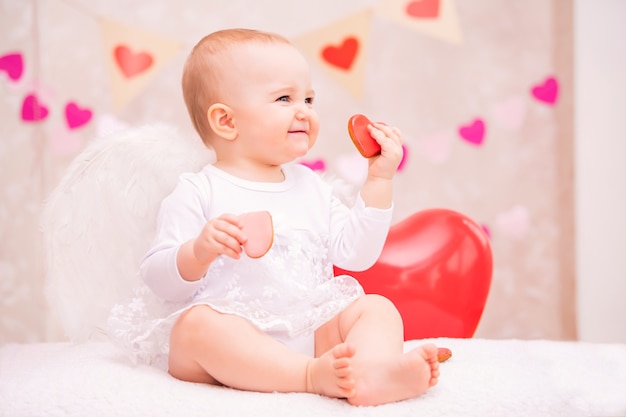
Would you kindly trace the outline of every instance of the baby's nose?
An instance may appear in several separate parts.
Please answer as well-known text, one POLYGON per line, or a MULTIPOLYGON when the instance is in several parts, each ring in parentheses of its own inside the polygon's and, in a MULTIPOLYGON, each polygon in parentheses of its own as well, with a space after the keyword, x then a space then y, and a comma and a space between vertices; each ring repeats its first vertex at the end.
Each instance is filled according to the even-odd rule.
POLYGON ((297 110, 296 113, 296 118, 299 120, 305 120, 309 118, 310 116, 310 109, 308 106, 304 105, 300 105, 297 110))

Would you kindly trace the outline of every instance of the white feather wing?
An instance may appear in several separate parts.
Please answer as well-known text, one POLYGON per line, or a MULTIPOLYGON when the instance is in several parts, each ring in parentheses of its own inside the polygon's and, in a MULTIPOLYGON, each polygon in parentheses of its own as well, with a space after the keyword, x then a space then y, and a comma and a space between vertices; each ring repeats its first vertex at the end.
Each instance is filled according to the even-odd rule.
POLYGON ((156 219, 161 200, 172 190, 182 172, 197 171, 213 159, 213 155, 198 139, 182 137, 170 126, 157 125, 133 128, 94 140, 75 158, 45 205, 42 220, 46 258, 46 295, 66 334, 73 341, 98 339, 113 305, 123 302, 140 282, 138 270, 141 259, 151 244, 154 235, 156 219))

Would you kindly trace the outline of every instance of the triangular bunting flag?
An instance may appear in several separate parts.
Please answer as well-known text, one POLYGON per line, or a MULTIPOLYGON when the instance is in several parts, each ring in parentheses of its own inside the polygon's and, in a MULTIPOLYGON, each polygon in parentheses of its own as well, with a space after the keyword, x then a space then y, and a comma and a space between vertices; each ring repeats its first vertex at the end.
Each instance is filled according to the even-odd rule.
POLYGON ((101 19, 101 28, 106 56, 106 60, 111 79, 114 105, 115 109, 119 110, 146 87, 158 72, 181 48, 180 44, 171 40, 141 29, 120 24, 107 19, 101 19))
POLYGON ((320 66, 325 72, 348 90, 355 98, 360 99, 363 94, 363 85, 365 73, 365 58, 368 47, 371 17, 371 9, 353 15, 347 18, 324 27, 319 30, 294 39, 294 44, 316 64, 320 66))
POLYGON ((376 13, 393 21, 414 30, 425 33, 436 38, 455 44, 459 44, 464 43, 455 5, 453 0, 383 0, 375 9, 376 13))

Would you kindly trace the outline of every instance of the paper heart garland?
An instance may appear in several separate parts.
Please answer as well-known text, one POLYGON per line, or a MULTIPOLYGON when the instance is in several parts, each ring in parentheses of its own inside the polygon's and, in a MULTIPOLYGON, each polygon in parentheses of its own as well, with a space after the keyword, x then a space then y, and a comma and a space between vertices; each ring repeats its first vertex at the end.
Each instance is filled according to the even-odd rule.
POLYGON ((406 8, 406 12, 410 17, 419 18, 435 18, 439 16, 440 0, 420 0, 416 1, 413 1, 407 4, 406 8))
POLYGON ((498 215, 496 219, 496 225, 502 234, 514 240, 521 240, 527 236, 530 225, 530 215, 528 210, 525 206, 518 205, 505 212, 498 215))
POLYGON ((75 129, 80 127, 84 125, 90 121, 92 117, 92 112, 90 109, 84 108, 79 107, 75 102, 69 102, 65 108, 65 115, 67 124, 70 129, 75 129))
POLYGON ((403 171, 405 167, 408 160, 409 154, 409 148, 406 144, 402 144, 403 155, 397 169, 398 173, 399 172, 403 171))
POLYGON ((44 120, 48 116, 49 112, 48 108, 43 104, 39 101, 38 97, 34 94, 28 94, 25 98, 22 104, 21 115, 22 120, 26 122, 38 122, 44 120))
POLYGON ((119 119, 115 115, 109 114, 103 114, 99 116, 96 125, 96 136, 101 137, 111 134, 130 128, 130 125, 119 119))
POLYGON ((434 164, 440 164, 448 160, 451 153, 452 145, 454 136, 452 132, 444 131, 420 138, 418 145, 421 154, 422 154, 434 164))
POLYGON ((473 336, 483 312, 491 282, 493 263, 490 243, 481 226, 463 214, 445 209, 431 209, 418 212, 391 227, 388 237, 378 261, 368 270, 360 272, 349 272, 335 267, 335 275, 346 274, 356 277, 366 292, 384 295, 395 304, 404 320, 405 340, 440 337, 468 338, 473 336))
POLYGON ((513 96, 495 105, 492 109, 492 115, 496 124, 506 129, 513 130, 517 130, 522 126, 526 113, 526 100, 521 96, 513 96))
POLYGON ((367 159, 363 158, 362 155, 355 150, 354 152, 340 155, 337 158, 334 165, 335 170, 340 178, 355 186, 361 186, 367 178, 368 168, 368 164, 367 159))
POLYGON ((471 144, 478 146, 482 145, 484 139, 485 131, 485 124, 483 120, 478 118, 466 125, 459 126, 458 132, 462 139, 471 144))
POLYGON ((552 105, 556 104, 557 98, 558 98, 559 86, 557 79, 554 77, 549 77, 544 80, 544 82, 536 85, 531 88, 531 93, 534 98, 539 101, 547 104, 552 105))
POLYGON ((130 78, 140 74, 150 68, 153 63, 153 57, 149 54, 145 52, 133 52, 127 45, 118 45, 114 50, 114 55, 118 66, 126 78, 130 78))
POLYGON ((50 133, 49 138, 49 148, 51 153, 58 156, 72 156, 78 154, 84 146, 83 140, 80 134, 67 129, 61 126, 59 126, 50 133))
POLYGON ((21 53, 10 53, 0 57, 0 71, 6 72, 8 76, 11 81, 18 81, 21 77, 23 73, 23 57, 21 53))
POLYGON ((331 65, 343 70, 349 70, 357 54, 359 47, 358 39, 354 37, 346 37, 340 46, 329 45, 324 48, 321 53, 324 60, 331 65))

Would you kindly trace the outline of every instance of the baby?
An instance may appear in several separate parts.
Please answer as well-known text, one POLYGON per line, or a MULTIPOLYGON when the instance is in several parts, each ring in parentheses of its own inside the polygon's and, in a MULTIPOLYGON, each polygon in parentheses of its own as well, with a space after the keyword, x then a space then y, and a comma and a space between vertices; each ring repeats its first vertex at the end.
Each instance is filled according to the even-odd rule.
POLYGON ((142 278, 157 296, 179 307, 164 317, 151 317, 150 331, 166 329, 169 335, 168 372, 181 380, 224 385, 238 389, 262 392, 307 392, 345 399, 354 405, 376 405, 416 397, 438 382, 437 347, 428 343, 404 354, 403 322, 395 306, 385 297, 364 293, 357 280, 347 275, 333 276, 333 265, 352 271, 368 269, 379 257, 391 223, 393 177, 402 158, 401 132, 394 127, 376 123, 367 126, 371 135, 381 145, 381 154, 369 158, 368 175, 352 208, 345 207, 332 193, 331 186, 306 167, 293 162, 307 153, 317 139, 319 128, 309 67, 303 55, 284 37, 271 33, 242 29, 221 30, 205 37, 193 48, 184 68, 182 84, 185 101, 194 126, 204 143, 215 151, 216 161, 197 173, 182 175, 176 188, 162 203, 154 245, 146 255, 141 266, 142 278), (254 211, 270 211, 274 225, 274 244, 265 256, 255 260, 242 249, 247 240, 240 215, 254 211))

